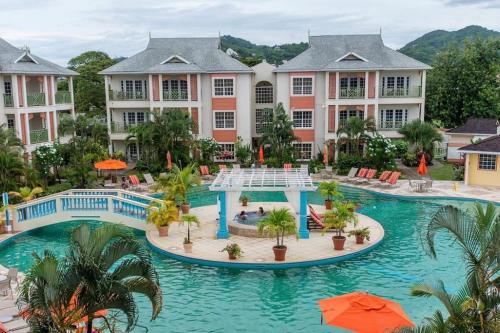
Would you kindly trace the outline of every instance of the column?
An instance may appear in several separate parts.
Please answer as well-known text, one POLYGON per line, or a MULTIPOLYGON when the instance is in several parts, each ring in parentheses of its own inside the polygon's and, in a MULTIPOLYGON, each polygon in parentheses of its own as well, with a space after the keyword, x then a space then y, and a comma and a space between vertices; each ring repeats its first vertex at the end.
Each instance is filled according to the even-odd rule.
POLYGON ((299 237, 302 239, 308 239, 309 237, 309 232, 307 226, 307 192, 305 191, 301 191, 300 194, 300 201, 299 222, 299 237))
MULTIPOLYGON (((379 85, 380 77, 380 73, 377 69, 376 73, 375 84, 375 98, 378 100, 380 91, 379 85)), ((377 102, 377 107, 378 105, 378 101, 377 102)))
POLYGON ((226 192, 225 192, 220 191, 218 195, 219 195, 219 229, 217 233, 217 238, 220 239, 227 239, 229 236, 229 234, 227 226, 227 211, 226 196, 226 192))
POLYGON ((25 119, 25 123, 26 129, 25 127, 26 133, 26 144, 27 146, 31 145, 30 130, 30 120, 29 113, 25 113, 24 115, 25 119))
MULTIPOLYGON (((49 104, 49 98, 50 94, 48 92, 48 88, 47 77, 45 74, 43 77, 43 92, 45 95, 45 105, 48 106, 49 104)), ((50 131, 49 133, 49 139, 50 137, 50 131)), ((49 119, 47 118, 46 118, 47 120, 49 119)))
POLYGON ((20 112, 16 111, 15 114, 15 118, 16 134, 18 138, 22 140, 22 124, 20 112))
POLYGON ((51 112, 47 111, 45 113, 45 121, 46 127, 48 134, 48 141, 51 142, 52 140, 52 131, 53 131, 50 117, 50 113, 51 112))
MULTIPOLYGON (((18 80, 17 75, 12 75, 11 78, 12 89, 13 107, 15 108, 19 108, 18 84, 18 80)), ((18 114, 18 112, 15 113, 18 114)), ((16 121, 17 123, 17 120, 16 121)))
POLYGON ((199 137, 203 137, 202 117, 203 107, 202 98, 201 93, 202 95, 201 84, 201 74, 196 74, 197 84, 197 102, 196 100, 198 107, 198 135, 199 137))
POLYGON ((28 106, 27 101, 27 97, 26 80, 26 76, 24 75, 22 75, 22 86, 23 100, 23 106, 26 107, 28 106))
POLYGON ((422 101, 421 108, 421 120, 424 121, 425 113, 425 103, 426 85, 426 70, 423 70, 422 74, 421 87, 421 97, 422 101))
POLYGON ((187 74, 187 90, 188 88, 187 93, 188 95, 187 96, 189 104, 191 104, 191 74, 187 74))
MULTIPOLYGON (((50 83, 51 97, 51 103, 52 105, 56 105, 55 95, 56 93, 56 82, 55 77, 51 75, 52 76, 49 76, 50 83)), ((72 92, 72 87, 70 88, 70 78, 68 78, 68 90, 71 89, 72 92)))
MULTIPOLYGON (((10 212, 8 208, 5 211, 5 223, 7 232, 12 232, 12 225, 10 221, 10 212)), ((9 202, 8 197, 9 199, 7 191, 6 193, 5 191, 3 194, 2 192, 3 206, 8 206, 9 202)))
POLYGON ((470 164, 470 158, 469 153, 466 153, 465 155, 465 159, 464 168, 465 166, 464 175, 464 185, 466 185, 466 187, 469 183, 469 175, 470 167, 469 162, 470 164))
MULTIPOLYGON (((72 105, 71 111, 73 119, 76 119, 75 108, 74 104, 75 102, 74 95, 73 82, 73 78, 71 75, 69 78, 68 88, 70 91, 70 93, 72 105)), ((54 84, 55 86, 55 81, 54 84)))
POLYGON ((364 98, 367 99, 368 99, 369 83, 369 73, 367 70, 365 73, 365 91, 364 98))
POLYGON ((339 100, 340 94, 340 77, 339 72, 335 72, 336 78, 336 100, 339 100))
POLYGON ((158 74, 158 81, 159 101, 162 102, 163 100, 163 79, 162 74, 158 74))
POLYGON ((153 85, 152 74, 149 74, 148 79, 148 94, 150 103, 154 102, 153 101, 153 85))

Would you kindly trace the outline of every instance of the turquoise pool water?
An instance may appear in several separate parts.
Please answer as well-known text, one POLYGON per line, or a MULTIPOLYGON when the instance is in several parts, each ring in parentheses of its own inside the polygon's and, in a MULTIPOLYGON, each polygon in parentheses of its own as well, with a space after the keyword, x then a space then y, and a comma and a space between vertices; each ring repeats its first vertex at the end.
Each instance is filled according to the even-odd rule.
MULTIPOLYGON (((438 260, 430 259, 421 248, 420 233, 422 228, 441 205, 452 204, 466 209, 471 203, 454 200, 411 200, 384 196, 356 189, 342 187, 342 191, 347 198, 362 203, 360 211, 382 223, 386 233, 383 243, 372 252, 362 257, 335 265, 278 271, 256 271, 203 267, 181 263, 154 253, 154 260, 159 273, 165 299, 163 310, 156 322, 149 323, 150 307, 144 299, 139 298, 141 312, 139 323, 148 327, 150 332, 343 332, 334 328, 320 325, 320 317, 316 300, 357 290, 363 290, 398 301, 413 320, 419 322, 436 308, 437 302, 431 299, 419 299, 409 295, 410 288, 418 282, 442 279, 450 291, 456 290, 462 283, 463 264, 454 244, 444 234, 438 237, 438 260)), ((22 270, 28 269, 32 262, 31 252, 35 251, 39 253, 46 247, 62 255, 67 243, 68 232, 77 221, 39 229, 0 248, 0 263, 7 266, 15 266, 22 270)), ((216 203, 215 195, 203 189, 192 199, 192 207, 216 203)), ((284 194, 260 193, 249 193, 252 201, 285 201, 284 194)), ((324 201, 318 194, 312 194, 309 198, 310 202, 320 204, 324 201)), ((144 240, 144 235, 139 232, 139 236, 144 240)), ((145 332, 140 327, 136 332, 145 332)))

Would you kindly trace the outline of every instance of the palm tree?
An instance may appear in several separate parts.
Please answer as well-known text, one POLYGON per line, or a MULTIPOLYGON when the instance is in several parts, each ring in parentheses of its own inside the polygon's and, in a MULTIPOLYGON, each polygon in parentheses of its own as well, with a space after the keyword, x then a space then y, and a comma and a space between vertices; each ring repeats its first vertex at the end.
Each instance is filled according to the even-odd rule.
POLYGON ((22 141, 18 138, 13 130, 8 128, 6 124, 0 124, 0 151, 4 152, 8 152, 18 154, 23 146, 22 141))
POLYGON ((422 122, 419 120, 415 120, 405 124, 398 132, 403 135, 405 139, 411 146, 413 151, 417 153, 425 152, 428 156, 426 157, 428 161, 432 160, 434 148, 435 143, 443 141, 443 137, 433 125, 429 123, 422 122))
POLYGON ((165 200, 161 201, 157 200, 152 200, 148 208, 148 214, 146 220, 147 223, 151 223, 155 225, 159 231, 161 235, 168 236, 168 226, 178 219, 179 215, 179 211, 175 204, 175 202, 170 200, 165 200))
POLYGON ((339 147, 347 144, 351 146, 353 150, 355 155, 361 155, 360 146, 370 138, 366 133, 374 133, 376 130, 376 126, 372 118, 362 119, 358 117, 350 117, 347 121, 346 125, 342 127, 338 130, 338 137, 339 147))
MULTIPOLYGON (((167 194, 174 196, 174 198, 180 200, 180 205, 188 206, 189 202, 187 197, 190 190, 195 186, 201 185, 201 177, 197 169, 195 164, 191 164, 181 169, 176 165, 174 165, 171 173, 166 177, 160 177, 155 188, 156 190, 160 190, 167 194)), ((184 207, 182 212, 187 213, 184 207)))
POLYGON ((17 188, 17 184, 16 180, 21 176, 24 165, 22 159, 18 155, 8 152, 4 151, 0 151, 0 192, 10 191, 17 188))
POLYGON ((274 209, 267 213, 265 218, 260 221, 258 225, 258 232, 261 234, 266 234, 272 237, 276 237, 276 248, 287 248, 284 245, 284 238, 285 234, 296 233, 296 224, 295 217, 291 214, 287 208, 281 208, 279 209, 274 209))
POLYGON ((180 224, 181 225, 183 225, 185 222, 187 225, 187 237, 185 241, 187 244, 191 243, 190 238, 190 228, 192 224, 196 224, 198 227, 200 224, 198 217, 196 215, 188 214, 184 214, 181 219, 180 224))
POLYGON ((327 209, 331 209, 332 207, 332 201, 333 197, 338 197, 342 196, 341 192, 338 189, 338 184, 334 181, 329 181, 331 182, 324 181, 319 184, 318 189, 321 195, 326 198, 325 203, 325 205, 327 209))
POLYGON ((42 187, 36 187, 32 189, 29 187, 20 187, 19 192, 13 191, 9 192, 9 195, 15 196, 21 198, 23 202, 27 202, 32 200, 37 197, 36 196, 40 194, 44 191, 42 187))
POLYGON ((439 281, 435 287, 422 284, 415 286, 412 290, 413 295, 423 297, 436 297, 444 306, 448 313, 447 319, 439 310, 429 319, 422 329, 428 329, 441 328, 431 332, 473 332, 490 333, 497 332, 498 326, 498 305, 500 301, 500 292, 498 271, 500 271, 500 213, 496 211, 495 207, 491 202, 485 208, 477 202, 472 212, 467 213, 451 206, 442 207, 433 217, 424 232, 424 245, 431 257, 436 258, 435 238, 438 232, 447 231, 461 249, 466 265, 466 281, 464 287, 455 295, 451 295, 446 292, 443 281, 439 281))

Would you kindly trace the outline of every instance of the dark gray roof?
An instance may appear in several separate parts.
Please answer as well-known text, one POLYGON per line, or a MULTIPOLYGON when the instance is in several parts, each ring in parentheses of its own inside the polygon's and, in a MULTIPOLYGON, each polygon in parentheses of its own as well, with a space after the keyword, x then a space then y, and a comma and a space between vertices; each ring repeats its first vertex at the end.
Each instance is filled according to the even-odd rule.
POLYGON ((310 44, 309 48, 294 58, 277 68, 275 72, 304 71, 326 71, 349 70, 401 69, 430 69, 431 67, 423 63, 385 46, 380 35, 375 35, 367 34, 365 35, 337 35, 311 36, 309 40, 310 44), (347 55, 351 55, 349 60, 339 60, 347 55), (352 60, 356 58, 360 60, 352 60))
POLYGON ((465 124, 456 128, 448 130, 447 133, 466 134, 497 134, 497 128, 499 125, 497 119, 491 118, 469 118, 465 124))
POLYGON ((490 137, 481 141, 477 143, 468 145, 460 148, 457 150, 462 151, 466 151, 492 153, 500 153, 500 135, 497 135, 490 137))
POLYGON ((78 75, 78 73, 31 54, 29 50, 22 50, 12 45, 0 37, 0 73, 11 74, 41 74, 62 75, 69 76, 78 75), (22 55, 29 56, 37 62, 16 61, 24 56, 22 55))
POLYGON ((152 73, 170 73, 231 72, 252 72, 252 69, 231 57, 219 49, 219 38, 151 38, 145 50, 110 67, 100 72, 102 74, 152 73), (184 63, 171 63, 163 64, 161 63, 173 56, 178 56, 188 61, 188 64, 184 63))

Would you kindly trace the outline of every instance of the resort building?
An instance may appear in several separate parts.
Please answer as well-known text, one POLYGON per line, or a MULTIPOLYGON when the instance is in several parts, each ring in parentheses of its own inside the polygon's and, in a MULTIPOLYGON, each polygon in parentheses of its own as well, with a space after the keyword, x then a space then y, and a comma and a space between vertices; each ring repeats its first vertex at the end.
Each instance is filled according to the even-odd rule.
POLYGON ((251 143, 251 103, 252 69, 244 65, 221 50, 219 38, 151 38, 145 50, 101 72, 105 77, 108 128, 111 140, 110 153, 123 150, 130 161, 136 159, 140 153, 140 146, 132 144, 125 147, 125 141, 130 128, 145 121, 149 111, 164 112, 172 108, 179 108, 189 113, 195 124, 195 135, 201 138, 212 137, 220 144, 225 151, 234 153, 234 143, 239 136, 246 143, 251 143))
MULTIPOLYGON (((397 131, 407 122, 417 119, 424 120, 425 106, 425 93, 426 71, 429 66, 389 48, 384 45, 381 35, 338 35, 310 36, 309 41, 309 48, 297 56, 276 69, 277 79, 277 102, 281 102, 289 112, 295 126, 295 134, 301 140, 297 144, 303 159, 314 157, 327 141, 331 152, 336 151, 335 143, 338 139, 338 130, 344 126, 350 117, 371 118, 376 122, 378 132, 390 138, 402 137, 397 131)), ((340 147, 341 150, 350 150, 352 147, 340 147)))
MULTIPOLYGON (((121 150, 133 161, 140 153, 140 147, 133 144, 125 148, 125 139, 130 128, 144 121, 148 111, 162 111, 172 108, 181 108, 190 113, 197 127, 196 135, 200 138, 213 137, 225 152, 234 152, 234 141, 239 137, 246 143, 256 145, 266 122, 268 111, 281 102, 293 121, 299 161, 313 159, 326 143, 334 153, 339 131, 350 117, 373 118, 380 133, 391 138, 401 137, 397 132, 406 122, 416 119, 423 119, 425 110, 425 84, 427 65, 406 56, 385 46, 380 35, 340 35, 336 36, 310 36, 309 48, 291 60, 277 67, 264 61, 251 69, 221 50, 219 38, 151 38, 145 50, 101 72, 105 75, 108 123, 111 139, 110 152, 121 150)), ((352 147, 340 147, 346 151, 352 147)))
POLYGON ((445 134, 447 139, 446 156, 447 160, 453 162, 459 162, 464 160, 463 154, 458 150, 460 148, 495 135, 500 134, 500 124, 498 120, 493 118, 469 118, 465 124, 456 128, 448 130, 445 134))
POLYGON ((465 146, 458 149, 458 153, 465 154, 465 168, 464 179, 465 185, 500 186, 500 134, 498 135, 492 136, 477 143, 465 146))
POLYGON ((0 124, 7 124, 8 128, 12 129, 23 142, 25 150, 25 160, 31 159, 31 154, 38 146, 53 143, 58 137, 57 129, 59 121, 64 114, 74 115, 73 78, 77 73, 36 56, 31 53, 28 47, 21 49, 14 46, 0 38, 0 124))

